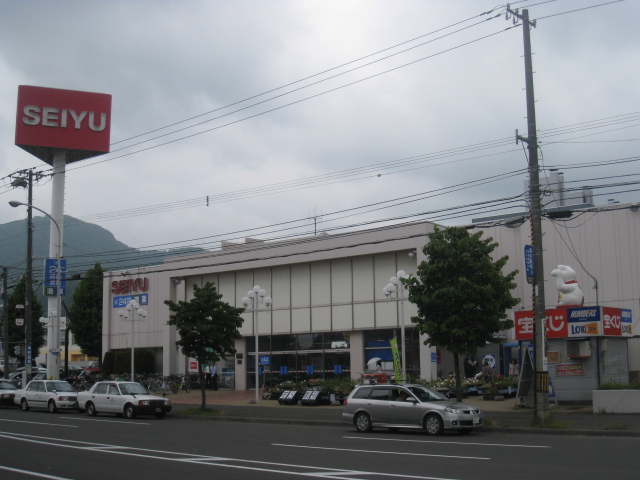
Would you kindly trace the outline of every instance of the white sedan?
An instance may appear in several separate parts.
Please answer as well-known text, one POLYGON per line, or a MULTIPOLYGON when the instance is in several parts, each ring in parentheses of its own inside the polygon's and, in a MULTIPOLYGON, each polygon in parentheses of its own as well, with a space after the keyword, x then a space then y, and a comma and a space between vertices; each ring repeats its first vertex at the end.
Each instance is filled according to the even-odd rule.
POLYGON ((68 382, 60 380, 32 380, 25 388, 16 390, 14 399, 14 403, 20 406, 22 410, 27 411, 31 408, 45 408, 54 414, 59 409, 77 409, 77 392, 68 382))
POLYGON ((152 395, 140 384, 136 382, 108 381, 96 382, 89 391, 78 392, 78 407, 81 411, 86 410, 88 415, 93 416, 99 413, 112 413, 118 416, 124 415, 128 418, 134 418, 139 414, 153 414, 157 418, 162 418, 172 409, 169 399, 152 395))

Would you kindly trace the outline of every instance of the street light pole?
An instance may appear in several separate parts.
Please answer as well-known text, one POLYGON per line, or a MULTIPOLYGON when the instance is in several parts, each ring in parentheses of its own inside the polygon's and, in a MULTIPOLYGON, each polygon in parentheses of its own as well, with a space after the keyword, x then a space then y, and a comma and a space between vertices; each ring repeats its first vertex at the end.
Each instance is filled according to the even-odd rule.
POLYGON ((135 381, 135 361, 134 357, 135 349, 135 321, 141 321, 147 316, 147 312, 141 308, 139 304, 136 300, 132 299, 125 309, 119 310, 119 316, 125 321, 131 321, 131 381, 135 381))
POLYGON ((396 298, 392 299, 392 300, 400 303, 401 331, 401 348, 402 352, 401 357, 401 362, 402 382, 406 381, 406 359, 405 336, 404 302, 404 285, 401 280, 406 279, 410 277, 402 270, 397 272, 396 276, 390 278, 390 282, 383 290, 384 295, 387 297, 387 301, 391 300, 390 297, 392 293, 395 293, 396 298))
POLYGON ((248 291, 247 296, 242 298, 242 302, 245 307, 246 311, 252 312, 253 316, 253 321, 255 341, 255 403, 259 403, 259 369, 258 326, 258 314, 260 310, 258 307, 259 303, 263 303, 267 308, 261 311, 268 311, 272 303, 271 297, 266 296, 266 291, 256 284, 252 290, 248 291), (252 309, 246 309, 250 304, 252 309))
MULTIPOLYGON (((58 239, 56 253, 56 311, 48 312, 51 317, 52 339, 48 335, 47 356, 47 378, 59 379, 58 356, 60 349, 60 316, 62 307, 61 304, 61 283, 62 269, 61 265, 62 255, 62 231, 57 221, 47 212, 31 204, 18 201, 8 201, 11 207, 25 206, 39 211, 49 218, 55 226, 58 233, 58 239)), ((32 285, 27 285, 26 288, 30 289, 32 285)), ((25 361, 27 353, 25 351, 25 361)))

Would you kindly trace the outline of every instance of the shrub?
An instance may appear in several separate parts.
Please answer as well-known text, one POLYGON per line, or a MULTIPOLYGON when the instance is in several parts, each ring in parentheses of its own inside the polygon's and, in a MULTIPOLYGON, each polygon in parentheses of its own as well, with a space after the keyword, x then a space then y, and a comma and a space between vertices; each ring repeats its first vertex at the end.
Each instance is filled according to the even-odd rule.
POLYGON ((629 384, 625 384, 617 382, 607 382, 602 384, 598 386, 597 390, 626 390, 630 389, 635 390, 640 390, 640 382, 637 382, 629 384))

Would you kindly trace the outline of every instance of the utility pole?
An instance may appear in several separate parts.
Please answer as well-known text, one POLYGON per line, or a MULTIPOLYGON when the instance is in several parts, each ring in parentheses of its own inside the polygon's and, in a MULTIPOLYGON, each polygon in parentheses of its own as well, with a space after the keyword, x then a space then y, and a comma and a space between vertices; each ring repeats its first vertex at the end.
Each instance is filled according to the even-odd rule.
POLYGON ((7 300, 8 296, 7 292, 8 276, 8 271, 7 267, 2 267, 2 289, 3 311, 2 317, 3 323, 3 341, 4 363, 5 366, 4 371, 4 378, 8 378, 9 374, 9 359, 10 355, 9 348, 9 330, 8 317, 7 300))
POLYGON ((534 374, 535 393, 534 398, 534 423, 544 423, 549 417, 549 379, 546 360, 545 309, 544 274, 541 219, 541 206, 537 135, 532 61, 531 56, 530 28, 536 26, 534 21, 529 20, 528 10, 524 9, 521 14, 517 10, 511 10, 507 3, 507 20, 510 14, 522 21, 524 49, 525 77, 528 132, 526 138, 518 135, 516 130, 516 143, 520 140, 527 144, 529 155, 529 196, 531 215, 532 244, 534 251, 534 288, 533 292, 534 328, 533 344, 535 353, 534 374))
POLYGON ((25 369, 27 377, 26 382, 30 381, 32 372, 32 313, 33 259, 33 223, 32 221, 33 211, 31 207, 33 194, 33 170, 28 170, 28 198, 27 219, 27 230, 26 275, 25 304, 25 369))
MULTIPOLYGON (((26 260, 25 289, 25 353, 25 369, 28 381, 30 380, 32 372, 32 303, 33 271, 33 210, 31 206, 33 198, 33 169, 26 171, 20 171, 12 182, 12 186, 17 187, 25 187, 28 189, 27 214, 27 237, 26 260)), ((37 174, 38 179, 41 178, 41 174, 37 174)))

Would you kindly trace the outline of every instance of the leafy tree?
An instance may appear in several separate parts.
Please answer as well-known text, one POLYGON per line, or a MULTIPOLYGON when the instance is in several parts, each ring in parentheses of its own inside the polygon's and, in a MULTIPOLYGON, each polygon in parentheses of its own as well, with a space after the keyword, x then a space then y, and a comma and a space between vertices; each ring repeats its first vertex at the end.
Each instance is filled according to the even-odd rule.
POLYGON ((418 267, 417 276, 404 281, 409 287, 409 300, 418 307, 418 315, 411 318, 421 333, 429 335, 424 344, 444 347, 454 354, 457 400, 462 400, 459 355, 471 355, 479 347, 494 341, 494 333, 513 327, 513 322, 507 319, 506 310, 515 306, 520 300, 511 296, 511 290, 516 287, 514 280, 517 270, 504 276, 502 270, 508 259, 506 255, 495 262, 490 255, 498 245, 492 238, 481 239, 483 231, 471 235, 464 227, 451 227, 441 230, 436 227, 433 233, 428 234, 429 243, 422 248, 427 257, 418 267))
POLYGON ((69 312, 69 327, 73 334, 75 340, 85 355, 98 358, 100 363, 102 356, 102 312, 103 290, 103 274, 104 270, 98 262, 92 268, 86 272, 83 279, 76 288, 73 294, 73 303, 69 312))
MULTIPOLYGON (((6 303, 9 326, 9 340, 8 345, 10 349, 10 355, 14 356, 13 346, 21 345, 21 351, 20 355, 15 355, 21 363, 24 363, 25 357, 24 347, 25 341, 25 326, 18 326, 15 321, 16 317, 16 310, 15 306, 19 304, 24 305, 26 293, 26 280, 23 276, 15 286, 12 293, 7 298, 6 303)), ((32 295, 31 315, 32 349, 32 360, 38 356, 40 349, 46 344, 46 327, 39 320, 43 315, 43 308, 38 299, 35 291, 32 295)))
POLYGON ((215 363, 231 354, 235 354, 234 341, 241 338, 239 329, 244 321, 240 316, 244 309, 234 307, 225 302, 221 301, 222 295, 218 293, 214 283, 208 282, 202 287, 193 284, 194 296, 189 302, 179 301, 178 303, 168 300, 164 302, 169 308, 171 313, 168 325, 175 325, 181 338, 176 342, 185 356, 198 359, 198 373, 201 387, 202 397, 201 410, 206 409, 206 398, 203 365, 215 363))

